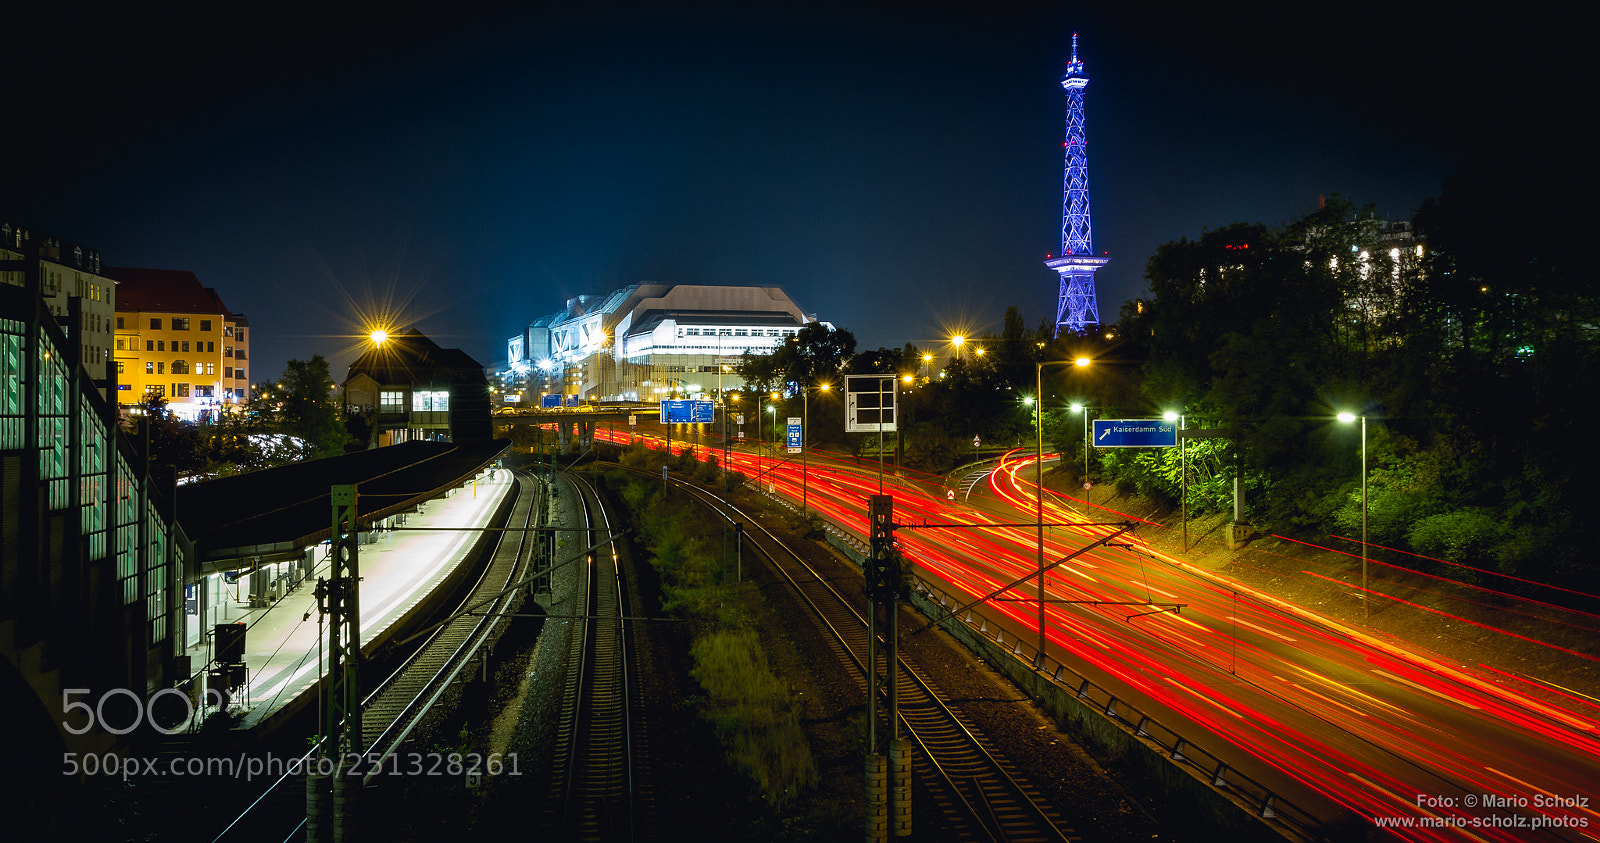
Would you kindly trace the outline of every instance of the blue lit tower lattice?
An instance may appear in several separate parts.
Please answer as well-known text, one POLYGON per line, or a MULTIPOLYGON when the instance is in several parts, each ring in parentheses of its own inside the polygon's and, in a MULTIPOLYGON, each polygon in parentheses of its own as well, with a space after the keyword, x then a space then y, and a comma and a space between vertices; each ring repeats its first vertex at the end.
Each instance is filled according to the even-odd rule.
POLYGON ((1074 32, 1072 43, 1072 56, 1061 82, 1067 98, 1067 112, 1061 256, 1045 263, 1060 274, 1060 289, 1055 331, 1058 337, 1063 327, 1072 332, 1082 332, 1087 326, 1099 324, 1094 283, 1094 272, 1109 262, 1108 258, 1094 256, 1092 245, 1085 131, 1084 92, 1089 80, 1077 55, 1077 36, 1074 32))

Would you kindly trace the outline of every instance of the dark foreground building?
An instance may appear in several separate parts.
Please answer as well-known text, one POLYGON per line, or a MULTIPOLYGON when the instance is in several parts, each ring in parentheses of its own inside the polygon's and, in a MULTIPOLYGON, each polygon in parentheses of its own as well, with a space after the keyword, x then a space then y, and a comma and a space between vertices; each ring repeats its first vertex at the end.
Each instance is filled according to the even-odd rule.
POLYGON ((492 439, 490 388, 483 366, 459 349, 443 349, 414 328, 379 342, 350 365, 344 384, 346 407, 365 413, 373 419, 371 445, 383 446, 418 440, 443 440, 457 442, 486 441, 492 439))

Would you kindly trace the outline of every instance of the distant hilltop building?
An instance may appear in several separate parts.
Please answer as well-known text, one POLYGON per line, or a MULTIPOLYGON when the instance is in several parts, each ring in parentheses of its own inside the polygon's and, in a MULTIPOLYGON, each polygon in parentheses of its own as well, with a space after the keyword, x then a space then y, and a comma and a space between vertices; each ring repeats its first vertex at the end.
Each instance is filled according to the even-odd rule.
POLYGON ((744 353, 769 354, 818 318, 805 312, 784 292, 776 286, 731 286, 645 283, 622 288, 603 296, 579 296, 568 300, 564 311, 534 320, 524 331, 508 339, 508 369, 502 378, 502 404, 539 403, 536 384, 542 374, 549 386, 542 389, 590 400, 656 400, 671 396, 713 395, 745 385, 733 370, 744 353))
POLYGON ((190 271, 132 268, 109 268, 106 273, 118 282, 115 334, 118 387, 116 402, 123 407, 137 406, 151 397, 162 397, 173 415, 192 421, 214 418, 219 409, 244 403, 250 396, 249 324, 245 314, 230 312, 215 289, 207 287, 190 271))

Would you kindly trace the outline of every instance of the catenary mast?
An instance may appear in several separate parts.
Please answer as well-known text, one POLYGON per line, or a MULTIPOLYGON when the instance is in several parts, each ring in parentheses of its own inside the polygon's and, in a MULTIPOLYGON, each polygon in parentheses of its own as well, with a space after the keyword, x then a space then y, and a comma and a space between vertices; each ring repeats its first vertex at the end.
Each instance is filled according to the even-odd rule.
POLYGON ((1077 34, 1073 33, 1072 56, 1061 82, 1067 98, 1067 122, 1065 144, 1065 169, 1061 251, 1059 257, 1047 261, 1046 265, 1060 274, 1060 289, 1056 328, 1057 337, 1065 327, 1070 332, 1082 332, 1087 326, 1099 324, 1094 283, 1094 272, 1109 262, 1108 258, 1095 256, 1093 252, 1087 171, 1084 106, 1084 91, 1089 81, 1077 54, 1077 34))

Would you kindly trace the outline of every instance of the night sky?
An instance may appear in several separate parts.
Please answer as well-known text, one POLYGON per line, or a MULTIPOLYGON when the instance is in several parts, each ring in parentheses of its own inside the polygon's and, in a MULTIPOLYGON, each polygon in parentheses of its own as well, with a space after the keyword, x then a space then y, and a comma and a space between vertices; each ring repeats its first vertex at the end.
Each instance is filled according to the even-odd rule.
POLYGON ((1320 195, 1341 194, 1390 218, 1408 218, 1466 157, 1571 133, 1581 114, 1575 22, 1518 10, 1518 20, 1407 6, 1277 4, 1244 11, 1082 8, 1087 4, 867 4, 761 2, 734 4, 395 5, 376 17, 283 3, 204 19, 140 7, 8 11, 0 165, 0 217, 99 250, 108 264, 191 270, 252 322, 255 381, 276 376, 286 359, 325 355, 341 381, 365 316, 384 313, 490 365, 503 361, 506 337, 575 296, 640 282, 781 285, 806 310, 855 333, 861 347, 937 344, 951 333, 996 330, 1005 307, 1018 305, 1030 326, 1053 316, 1058 279, 1041 261, 1059 250, 1065 101, 1059 82, 1075 30, 1090 81, 1086 98, 1094 246, 1113 260, 1097 277, 1102 321, 1144 291, 1143 264, 1158 244, 1237 221, 1283 223, 1315 209, 1320 195))

